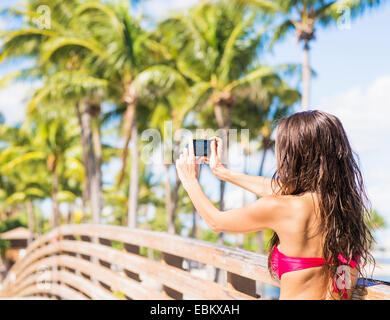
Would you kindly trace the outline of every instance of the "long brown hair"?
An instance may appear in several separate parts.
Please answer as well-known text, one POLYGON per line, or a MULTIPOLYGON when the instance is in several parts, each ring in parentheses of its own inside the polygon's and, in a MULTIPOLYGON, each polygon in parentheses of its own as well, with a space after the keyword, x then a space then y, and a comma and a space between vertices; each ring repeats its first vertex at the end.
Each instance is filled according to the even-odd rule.
MULTIPOLYGON (((321 222, 319 231, 324 235, 323 256, 326 260, 332 262, 328 266, 331 276, 334 277, 339 264, 338 255, 342 254, 347 260, 354 259, 357 253, 360 257, 357 269, 360 276, 368 261, 375 262, 369 250, 373 241, 372 235, 367 225, 367 220, 365 216, 371 212, 371 206, 366 194, 362 176, 358 164, 358 157, 352 150, 344 129, 339 119, 335 116, 322 111, 316 110, 296 113, 279 121, 277 126, 276 147, 277 168, 272 180, 280 187, 279 195, 296 195, 308 192, 317 193, 321 222)), ((279 244, 279 238, 275 232, 269 244, 270 251, 269 262, 273 248, 279 244)), ((269 263, 269 271, 273 274, 272 269, 269 263)))

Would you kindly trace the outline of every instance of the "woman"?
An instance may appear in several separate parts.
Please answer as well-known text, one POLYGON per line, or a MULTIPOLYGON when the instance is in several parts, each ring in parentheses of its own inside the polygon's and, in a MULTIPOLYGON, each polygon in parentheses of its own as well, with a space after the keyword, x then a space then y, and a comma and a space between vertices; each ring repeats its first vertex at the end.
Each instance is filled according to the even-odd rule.
POLYGON ((214 232, 246 233, 269 229, 275 231, 270 243, 269 270, 272 275, 279 278, 281 287, 280 299, 350 299, 357 280, 368 260, 372 260, 369 250, 373 238, 365 222, 365 215, 368 211, 368 200, 365 193, 362 177, 341 122, 337 117, 321 111, 308 111, 294 114, 281 120, 277 125, 275 148, 277 168, 272 178, 247 175, 230 170, 221 164, 222 146, 221 139, 214 137, 211 144, 211 154, 209 159, 204 159, 209 165, 216 177, 239 186, 259 196, 258 200, 247 206, 222 212, 216 208, 203 192, 197 180, 198 171, 192 143, 180 156, 176 163, 177 171, 182 183, 198 212, 214 232))

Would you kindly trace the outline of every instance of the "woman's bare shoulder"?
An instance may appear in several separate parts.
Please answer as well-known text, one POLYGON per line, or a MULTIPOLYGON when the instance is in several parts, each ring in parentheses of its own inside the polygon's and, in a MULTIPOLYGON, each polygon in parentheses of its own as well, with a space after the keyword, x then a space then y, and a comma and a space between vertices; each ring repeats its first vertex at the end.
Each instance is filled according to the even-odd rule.
POLYGON ((318 212, 318 199, 316 193, 305 193, 298 195, 269 195, 262 198, 269 203, 269 205, 273 206, 276 214, 277 212, 278 220, 282 218, 286 225, 290 223, 301 225, 306 225, 309 220, 315 220, 318 212))
POLYGON ((282 218, 287 218, 290 216, 296 216, 296 212, 307 211, 308 209, 309 203, 306 196, 304 197, 292 195, 278 195, 272 194, 274 195, 268 195, 261 197, 258 201, 262 206, 266 206, 270 208, 282 218))

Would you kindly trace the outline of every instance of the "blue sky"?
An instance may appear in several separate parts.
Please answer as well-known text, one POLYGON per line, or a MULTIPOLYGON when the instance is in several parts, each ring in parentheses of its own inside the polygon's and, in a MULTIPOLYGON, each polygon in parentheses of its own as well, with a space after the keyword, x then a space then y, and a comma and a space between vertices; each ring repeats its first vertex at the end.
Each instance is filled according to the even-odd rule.
MULTIPOLYGON (((312 83, 311 104, 313 109, 319 109, 330 112, 338 116, 344 125, 354 150, 359 154, 363 173, 373 206, 386 218, 388 225, 390 225, 390 208, 388 204, 390 196, 390 72, 390 2, 378 7, 353 20, 349 29, 343 30, 335 26, 317 29, 316 39, 311 46, 311 65, 317 74, 312 83)), ((0 109, 9 123, 15 123, 23 118, 25 101, 24 97, 32 85, 28 83, 17 83, 0 90, 0 109)), ((264 58, 269 64, 300 63, 302 59, 301 45, 297 45, 293 32, 276 45, 272 54, 267 54, 264 58)), ((143 6, 144 12, 157 19, 164 17, 172 10, 183 10, 198 1, 195 0, 145 0, 143 6)), ((234 206, 242 202, 242 191, 230 185, 227 190, 228 194, 228 206, 234 206)), ((378 242, 390 248, 390 233, 389 229, 377 233, 378 242)), ((0 77, 15 68, 15 64, 28 63, 24 61, 15 61, 6 65, 0 65, 0 77)), ((249 171, 256 174, 260 155, 256 153, 249 161, 249 171)), ((271 155, 266 162, 266 173, 271 174, 274 168, 274 160, 271 155)), ((0 30, 9 26, 11 22, 0 16, 0 30)), ((209 184, 208 191, 216 198, 215 188, 216 184, 209 184)), ((211 178, 206 169, 202 182, 211 178)), ((2 0, 2 6, 16 2, 14 1, 2 0)))

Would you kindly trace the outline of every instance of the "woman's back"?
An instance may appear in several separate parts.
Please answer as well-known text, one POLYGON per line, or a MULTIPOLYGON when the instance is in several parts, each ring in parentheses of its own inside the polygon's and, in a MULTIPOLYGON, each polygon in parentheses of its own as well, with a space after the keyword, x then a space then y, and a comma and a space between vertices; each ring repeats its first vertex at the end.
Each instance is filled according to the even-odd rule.
MULTIPOLYGON (((294 196, 284 196, 290 198, 291 208, 291 216, 275 230, 279 238, 280 243, 277 247, 281 254, 293 258, 299 258, 293 260, 298 260, 301 258, 323 258, 323 247, 324 235, 321 229, 321 217, 319 211, 317 194, 313 193, 303 193, 305 194, 294 196)), ((314 266, 300 270, 287 272, 281 275, 281 294, 280 299, 338 299, 339 295, 332 293, 332 282, 326 265, 322 264, 321 266, 314 266)), ((356 279, 355 280, 351 283, 355 283, 356 279)))
POLYGON ((193 148, 182 153, 176 164, 179 176, 195 207, 214 232, 246 233, 269 229, 275 232, 270 241, 269 262, 269 271, 281 279, 281 299, 327 299, 348 298, 346 289, 354 286, 358 275, 363 275, 364 267, 373 258, 369 251, 373 238, 366 221, 366 214, 370 212, 370 205, 365 190, 361 172, 340 120, 334 116, 318 110, 311 111, 296 113, 278 121, 275 143, 276 170, 272 178, 256 177, 236 173, 224 167, 221 162, 222 152, 222 140, 215 137, 211 144, 211 155, 208 161, 213 172, 218 178, 238 185, 259 196, 258 200, 241 208, 237 208, 225 211, 218 210, 204 194, 197 180, 196 161, 193 148))

